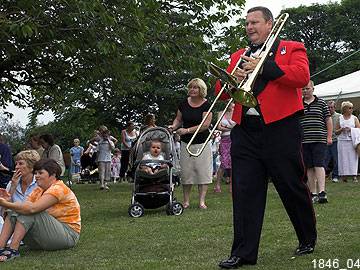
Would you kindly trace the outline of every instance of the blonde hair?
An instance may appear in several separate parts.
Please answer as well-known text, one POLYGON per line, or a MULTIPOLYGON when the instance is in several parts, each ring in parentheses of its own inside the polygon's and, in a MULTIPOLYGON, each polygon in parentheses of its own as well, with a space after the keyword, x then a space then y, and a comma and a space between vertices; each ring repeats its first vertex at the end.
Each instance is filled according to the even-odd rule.
POLYGON ((76 138, 72 141, 75 143, 76 142, 80 143, 80 140, 77 138, 76 138))
POLYGON ((308 84, 310 84, 310 87, 313 88, 314 88, 314 82, 311 80, 310 79, 308 84))
POLYGON ((191 86, 195 86, 199 87, 199 95, 203 98, 205 98, 207 95, 207 87, 205 83, 202 79, 198 78, 193 78, 195 79, 190 80, 188 84, 187 85, 188 90, 191 86))
POLYGON ((353 103, 352 103, 349 101, 344 101, 343 103, 342 101, 341 108, 341 112, 344 113, 346 107, 353 107, 353 103))
POLYGON ((18 153, 15 158, 16 161, 23 160, 24 160, 29 168, 33 168, 35 163, 40 160, 40 156, 38 152, 35 150, 25 150, 18 153))

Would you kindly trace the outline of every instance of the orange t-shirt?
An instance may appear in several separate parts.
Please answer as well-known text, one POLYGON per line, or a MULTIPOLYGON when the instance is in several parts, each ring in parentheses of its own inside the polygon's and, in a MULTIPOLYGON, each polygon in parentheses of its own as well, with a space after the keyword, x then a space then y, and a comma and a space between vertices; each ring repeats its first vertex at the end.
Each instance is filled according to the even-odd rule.
POLYGON ((59 221, 68 225, 76 232, 80 233, 81 227, 80 206, 77 199, 75 195, 62 181, 58 180, 52 185, 44 192, 42 188, 38 187, 28 196, 27 200, 34 203, 36 201, 44 194, 49 194, 57 198, 58 202, 46 210, 48 213, 59 221))

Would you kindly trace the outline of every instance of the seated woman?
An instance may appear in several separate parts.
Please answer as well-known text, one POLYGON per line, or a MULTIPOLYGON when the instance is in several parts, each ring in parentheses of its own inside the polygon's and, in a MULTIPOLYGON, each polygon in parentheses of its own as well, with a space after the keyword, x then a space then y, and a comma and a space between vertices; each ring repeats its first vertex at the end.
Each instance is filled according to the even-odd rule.
POLYGON ((35 176, 38 186, 29 196, 26 202, 10 202, 3 198, 0 198, 0 206, 11 210, 7 212, 2 232, 0 235, 0 262, 4 262, 20 256, 19 249, 20 241, 23 240, 26 245, 32 249, 52 250, 67 249, 75 246, 79 239, 81 226, 80 210, 80 206, 75 195, 62 181, 58 179, 61 174, 61 168, 53 159, 43 159, 34 164, 34 170, 35 176), (13 237, 8 248, 5 245, 13 233, 13 237))
MULTIPOLYGON (((16 202, 18 201, 23 202, 28 196, 37 186, 35 178, 33 174, 33 167, 36 162, 40 160, 40 156, 36 150, 26 150, 18 153, 15 158, 15 172, 7 186, 6 189, 0 189, 0 197, 2 197, 9 201, 16 202)), ((2 224, 1 220, 3 219, 2 214, 0 217, 0 223, 2 224)), ((2 228, 2 225, 0 225, 0 233, 2 228)))
MULTIPOLYGON (((162 147, 162 143, 158 140, 152 140, 151 142, 150 149, 150 153, 144 153, 142 160, 164 160, 164 156, 161 153, 162 147)), ((143 164, 145 165, 140 165, 140 169, 148 174, 154 174, 158 173, 161 169, 167 168, 167 164, 156 164, 156 166, 150 166, 150 164, 143 164)))

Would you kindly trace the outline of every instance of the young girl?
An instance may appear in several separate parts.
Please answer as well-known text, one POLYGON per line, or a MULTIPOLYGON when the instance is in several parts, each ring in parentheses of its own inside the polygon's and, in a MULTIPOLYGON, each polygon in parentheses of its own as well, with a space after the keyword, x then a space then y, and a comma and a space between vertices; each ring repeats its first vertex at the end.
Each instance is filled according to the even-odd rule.
POLYGON ((113 179, 114 183, 116 183, 116 182, 119 178, 121 165, 120 161, 121 155, 121 151, 117 148, 115 148, 113 158, 112 156, 111 165, 111 176, 113 179))

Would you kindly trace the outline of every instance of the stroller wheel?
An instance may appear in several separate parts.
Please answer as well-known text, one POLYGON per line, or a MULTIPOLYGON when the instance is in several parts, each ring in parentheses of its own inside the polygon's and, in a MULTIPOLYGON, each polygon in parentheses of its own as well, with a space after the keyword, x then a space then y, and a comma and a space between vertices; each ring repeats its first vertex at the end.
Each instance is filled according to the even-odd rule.
POLYGON ((184 209, 182 204, 178 202, 175 202, 170 205, 170 210, 171 214, 177 216, 182 214, 184 209))
POLYGON ((137 203, 132 204, 129 208, 128 211, 128 212, 131 217, 137 218, 143 216, 144 212, 144 208, 141 204, 137 203))

